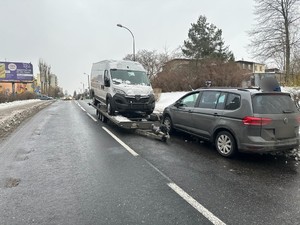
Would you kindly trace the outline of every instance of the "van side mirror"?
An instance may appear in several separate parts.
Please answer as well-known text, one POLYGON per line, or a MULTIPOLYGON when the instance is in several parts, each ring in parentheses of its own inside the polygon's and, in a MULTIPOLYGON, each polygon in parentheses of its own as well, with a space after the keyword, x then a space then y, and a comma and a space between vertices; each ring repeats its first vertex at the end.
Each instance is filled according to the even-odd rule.
POLYGON ((110 79, 108 73, 108 72, 106 69, 104 72, 104 86, 106 87, 110 87, 110 79))
POLYGON ((106 78, 105 80, 104 78, 104 86, 106 87, 110 87, 110 80, 106 78))

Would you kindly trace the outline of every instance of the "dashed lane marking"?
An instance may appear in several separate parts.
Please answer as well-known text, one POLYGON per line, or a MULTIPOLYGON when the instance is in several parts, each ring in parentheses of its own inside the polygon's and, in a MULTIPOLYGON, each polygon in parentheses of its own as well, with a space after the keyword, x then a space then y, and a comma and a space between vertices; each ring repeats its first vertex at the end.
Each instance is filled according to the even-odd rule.
POLYGON ((76 102, 77 105, 85 112, 86 112, 89 117, 95 122, 97 122, 97 119, 96 119, 83 108, 80 104, 81 103, 76 102))
POLYGON ((192 206, 205 217, 213 224, 216 225, 227 225, 217 217, 202 205, 193 198, 177 185, 174 183, 168 183, 168 186, 173 190, 187 202, 192 206))
POLYGON ((96 122, 97 122, 97 118, 96 120, 91 114, 87 113, 87 114, 90 118, 96 122))
POLYGON ((76 104, 85 112, 87 111, 76 101, 76 104))
POLYGON ((115 135, 110 131, 108 129, 104 127, 101 127, 111 136, 120 144, 130 153, 134 156, 137 157, 138 155, 138 153, 137 153, 127 145, 115 135))

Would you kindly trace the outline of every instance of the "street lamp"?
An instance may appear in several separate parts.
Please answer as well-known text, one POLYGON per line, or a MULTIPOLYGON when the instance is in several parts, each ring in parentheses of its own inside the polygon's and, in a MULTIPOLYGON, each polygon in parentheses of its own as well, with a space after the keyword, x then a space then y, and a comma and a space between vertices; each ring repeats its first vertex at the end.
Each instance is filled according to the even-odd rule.
POLYGON ((130 29, 120 24, 117 24, 117 26, 125 29, 129 31, 132 36, 133 40, 133 61, 135 61, 135 39, 133 34, 130 29))

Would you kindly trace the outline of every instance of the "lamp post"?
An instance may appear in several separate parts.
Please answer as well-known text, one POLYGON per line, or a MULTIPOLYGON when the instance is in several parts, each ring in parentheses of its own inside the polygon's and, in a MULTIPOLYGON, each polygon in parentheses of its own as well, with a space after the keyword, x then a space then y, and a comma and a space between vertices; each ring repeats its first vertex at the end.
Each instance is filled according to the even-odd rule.
POLYGON ((117 26, 125 29, 129 31, 132 36, 133 40, 133 61, 135 61, 135 39, 133 34, 130 29, 120 24, 117 24, 117 26))

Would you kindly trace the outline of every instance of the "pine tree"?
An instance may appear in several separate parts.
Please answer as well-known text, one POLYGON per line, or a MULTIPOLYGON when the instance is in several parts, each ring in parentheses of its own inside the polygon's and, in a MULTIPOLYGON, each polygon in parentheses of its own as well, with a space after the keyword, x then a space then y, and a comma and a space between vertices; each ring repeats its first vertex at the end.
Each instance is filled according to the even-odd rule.
POLYGON ((188 39, 184 41, 184 46, 182 49, 183 54, 187 57, 199 60, 200 59, 205 59, 209 58, 214 59, 220 59, 225 61, 234 60, 234 56, 232 52, 228 50, 228 46, 225 46, 222 36, 222 30, 217 28, 214 24, 207 23, 207 18, 204 16, 199 16, 197 23, 192 23, 188 33, 188 39))

